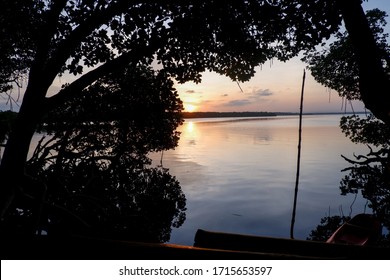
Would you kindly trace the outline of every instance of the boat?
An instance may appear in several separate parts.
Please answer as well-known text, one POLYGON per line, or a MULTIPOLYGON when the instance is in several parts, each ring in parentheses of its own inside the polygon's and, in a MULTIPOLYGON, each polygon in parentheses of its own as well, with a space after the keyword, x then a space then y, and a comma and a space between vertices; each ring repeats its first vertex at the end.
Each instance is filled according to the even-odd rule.
POLYGON ((364 246, 350 243, 317 241, 295 239, 252 235, 211 231, 202 229, 198 229, 195 236, 194 247, 202 248, 248 252, 259 252, 267 254, 273 254, 286 255, 297 258, 306 259, 372 259, 387 258, 390 254, 390 248, 380 247, 375 244, 368 243, 364 246))
POLYGON ((326 243, 348 244, 350 245, 367 246, 375 244, 375 243, 382 234, 382 226, 380 220, 372 214, 361 213, 356 215, 342 225, 327 239, 326 243))
POLYGON ((241 260, 245 259, 270 260, 291 260, 334 259, 338 260, 347 259, 387 259, 390 254, 390 248, 379 247, 371 243, 378 232, 378 224, 375 218, 364 214, 353 218, 345 225, 341 226, 326 242, 270 237, 223 232, 219 232, 200 229, 196 231, 193 246, 174 244, 138 242, 127 240, 108 239, 85 236, 23 236, 0 234, 0 256, 4 259, 75 259, 80 260, 111 259, 115 260, 164 259, 178 260, 187 259, 224 259, 241 260))
POLYGON ((0 255, 2 260, 10 259, 15 260, 44 260, 53 259, 60 260, 64 259, 87 260, 156 260, 160 259, 167 260, 192 260, 196 259, 203 260, 217 259, 224 260, 247 260, 251 259, 262 260, 306 260, 331 259, 335 260, 370 259, 387 259, 390 255, 390 248, 341 244, 283 238, 245 235, 235 233, 217 232, 199 229, 196 231, 194 246, 186 246, 177 244, 151 243, 80 236, 28 236, 30 237, 13 235, 7 236, 0 236, 0 255))

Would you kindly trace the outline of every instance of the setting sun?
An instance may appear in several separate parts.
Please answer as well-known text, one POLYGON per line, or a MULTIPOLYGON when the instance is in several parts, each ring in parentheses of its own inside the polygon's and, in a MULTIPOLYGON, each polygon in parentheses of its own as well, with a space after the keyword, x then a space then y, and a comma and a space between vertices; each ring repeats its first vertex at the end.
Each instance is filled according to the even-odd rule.
POLYGON ((197 106, 190 104, 184 104, 184 108, 186 112, 194 112, 197 108, 197 106))

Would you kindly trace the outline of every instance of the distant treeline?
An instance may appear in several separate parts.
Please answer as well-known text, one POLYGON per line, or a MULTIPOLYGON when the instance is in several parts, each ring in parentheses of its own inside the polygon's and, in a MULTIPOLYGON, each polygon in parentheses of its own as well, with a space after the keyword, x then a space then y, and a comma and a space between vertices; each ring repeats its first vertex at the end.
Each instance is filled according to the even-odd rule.
POLYGON ((183 116, 183 118, 210 118, 231 117, 254 117, 273 116, 277 116, 277 114, 272 112, 182 112, 183 116))
MULTIPOLYGON (((299 115, 299 112, 182 112, 183 118, 209 118, 232 117, 255 117, 280 116, 284 116, 299 115)), ((356 112, 352 113, 342 112, 310 112, 306 113, 303 113, 303 115, 331 115, 336 114, 334 115, 345 114, 366 114, 366 112, 356 112)))

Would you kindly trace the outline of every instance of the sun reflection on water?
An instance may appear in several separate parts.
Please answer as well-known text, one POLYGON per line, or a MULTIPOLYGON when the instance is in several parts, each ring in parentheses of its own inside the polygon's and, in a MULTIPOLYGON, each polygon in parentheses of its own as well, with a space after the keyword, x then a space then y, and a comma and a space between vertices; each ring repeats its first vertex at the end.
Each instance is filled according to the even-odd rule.
POLYGON ((194 131, 194 127, 195 125, 193 121, 189 121, 185 123, 187 124, 186 127, 186 132, 192 134, 194 131))

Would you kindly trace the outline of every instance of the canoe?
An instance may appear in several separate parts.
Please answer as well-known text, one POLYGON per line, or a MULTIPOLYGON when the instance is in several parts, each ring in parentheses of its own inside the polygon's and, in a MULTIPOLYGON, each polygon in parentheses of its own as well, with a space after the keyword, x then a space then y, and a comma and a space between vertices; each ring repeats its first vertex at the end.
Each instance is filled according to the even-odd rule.
POLYGON ((327 243, 348 244, 353 245, 366 246, 374 244, 381 235, 382 231, 382 226, 380 221, 374 215, 368 214, 357 214, 347 222, 343 224, 328 238, 327 243))
POLYGON ((370 224, 374 220, 364 215, 355 217, 349 221, 348 225, 342 227, 326 242, 299 240, 232 233, 211 231, 200 229, 196 231, 193 247, 177 244, 147 243, 124 240, 97 238, 85 236, 23 236, 0 234, 0 258, 5 259, 78 259, 76 260, 87 259, 93 260, 98 259, 110 260, 169 259, 173 260, 192 259, 227 259, 237 260, 252 259, 262 260, 321 259, 387 259, 390 254, 390 248, 371 246, 368 241, 372 241, 370 233, 376 235, 376 223, 370 224), (359 240, 356 236, 360 236, 357 232, 365 232, 359 240), (352 228, 351 223, 355 230, 347 234, 352 228), (348 242, 341 241, 346 238, 348 242))
POLYGON ((314 241, 284 238, 240 234, 234 233, 218 232, 198 229, 195 236, 194 247, 238 251, 255 252, 259 252, 267 254, 273 254, 288 255, 292 257, 306 259, 379 259, 383 258, 387 259, 390 255, 390 248, 378 247, 374 245, 363 246, 351 244, 333 243, 321 241, 314 241))
POLYGON ((245 235, 232 233, 208 231, 200 229, 196 232, 194 246, 187 246, 176 244, 146 243, 123 240, 104 239, 79 236, 58 237, 42 236, 10 236, 0 235, 0 256, 2 260, 9 259, 20 260, 38 259, 42 260, 55 259, 96 260, 100 259, 105 260, 191 260, 195 259, 206 260, 214 259, 227 260, 246 260, 250 259, 263 260, 281 260, 346 259, 387 259, 390 255, 390 249, 371 246, 363 246, 340 244, 334 244, 323 242, 245 235))

